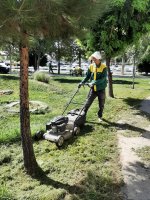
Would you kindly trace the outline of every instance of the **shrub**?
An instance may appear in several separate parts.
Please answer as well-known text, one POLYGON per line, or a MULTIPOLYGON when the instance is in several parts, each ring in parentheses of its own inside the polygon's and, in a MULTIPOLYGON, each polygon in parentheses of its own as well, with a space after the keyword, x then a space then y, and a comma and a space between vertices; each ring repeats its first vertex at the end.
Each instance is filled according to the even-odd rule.
POLYGON ((43 72, 36 71, 33 76, 35 80, 40 81, 45 83, 49 83, 49 75, 43 72))

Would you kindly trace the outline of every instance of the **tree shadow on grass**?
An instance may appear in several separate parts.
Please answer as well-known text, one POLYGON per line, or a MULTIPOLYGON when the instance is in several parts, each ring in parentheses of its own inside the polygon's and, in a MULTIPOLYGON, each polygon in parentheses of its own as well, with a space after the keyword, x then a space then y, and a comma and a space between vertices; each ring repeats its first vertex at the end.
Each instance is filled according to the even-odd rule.
POLYGON ((40 168, 37 176, 33 177, 34 178, 39 181, 41 185, 45 185, 54 187, 56 189, 64 189, 66 192, 63 193, 63 198, 61 194, 61 198, 64 199, 66 195, 70 195, 76 199, 90 200, 93 199, 102 200, 100 199, 106 200, 104 199, 111 200, 119 200, 121 199, 120 188, 123 184, 121 181, 117 183, 113 179, 110 179, 110 177, 99 175, 102 174, 98 172, 97 174, 93 173, 94 172, 90 170, 86 172, 86 176, 83 176, 76 184, 72 185, 58 181, 56 181, 52 179, 46 175, 50 172, 45 172, 40 168))
POLYGON ((61 78, 54 78, 54 80, 59 82, 62 83, 79 83, 80 82, 80 78, 78 81, 78 79, 74 79, 62 78, 61 78))
MULTIPOLYGON (((135 113, 139 115, 146 116, 150 121, 150 114, 146 112, 146 109, 145 112, 140 109, 141 105, 141 104, 143 101, 143 100, 135 98, 125 98, 127 99, 123 99, 123 101, 135 110, 137 110, 137 113, 135 113)), ((144 100, 146 101, 150 101, 150 100, 144 100)))
POLYGON ((0 78, 4 79, 5 80, 19 80, 19 77, 14 75, 1 75, 0 73, 0 78))
POLYGON ((111 122, 105 119, 104 118, 102 123, 97 123, 90 121, 87 122, 90 123, 99 125, 103 126, 103 127, 108 129, 113 127, 117 129, 118 130, 128 130, 138 132, 138 133, 143 135, 141 136, 148 139, 150 139, 150 136, 149 131, 145 130, 147 129, 137 127, 129 124, 127 123, 121 123, 111 122))
POLYGON ((122 100, 131 107, 138 109, 139 108, 142 101, 141 99, 133 98, 128 97, 128 98, 122 100))
MULTIPOLYGON (((118 84, 131 85, 133 84, 133 81, 123 80, 113 80, 113 84, 118 84)), ((138 82, 134 82, 134 84, 140 84, 138 82)))

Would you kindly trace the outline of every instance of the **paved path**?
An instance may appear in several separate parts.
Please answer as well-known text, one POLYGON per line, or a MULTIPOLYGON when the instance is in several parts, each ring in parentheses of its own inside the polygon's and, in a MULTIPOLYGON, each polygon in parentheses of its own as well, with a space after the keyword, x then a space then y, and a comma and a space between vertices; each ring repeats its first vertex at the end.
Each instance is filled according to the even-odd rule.
MULTIPOLYGON (((148 126, 149 127, 143 127, 144 132, 138 137, 126 137, 119 133, 119 130, 118 133, 118 144, 120 151, 120 158, 122 166, 122 173, 124 178, 124 182, 125 184, 122 189, 122 191, 124 195, 124 200, 150 200, 150 163, 146 163, 139 157, 138 156, 135 151, 136 150, 145 146, 150 146, 150 122, 148 126)), ((150 114, 150 96, 149 98, 143 101, 141 105, 141 110, 150 114)), ((131 122, 131 118, 128 123, 130 124, 131 122)), ((135 117, 133 114, 134 120, 135 122, 135 117)), ((140 129, 142 128, 140 127, 136 127, 140 129)), ((138 118, 136 119, 140 121, 138 118)), ((145 119, 143 120, 147 120, 149 119, 145 119)), ((144 116, 141 117, 144 118, 144 116)))
POLYGON ((149 97, 143 101, 141 105, 141 109, 140 107, 141 110, 150 114, 150 97, 149 97))

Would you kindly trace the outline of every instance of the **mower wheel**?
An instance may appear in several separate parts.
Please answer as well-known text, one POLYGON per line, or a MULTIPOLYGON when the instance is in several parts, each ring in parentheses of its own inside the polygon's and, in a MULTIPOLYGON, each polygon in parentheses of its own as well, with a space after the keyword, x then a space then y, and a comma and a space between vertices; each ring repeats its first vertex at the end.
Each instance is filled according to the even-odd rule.
POLYGON ((78 126, 74 127, 73 133, 76 137, 80 132, 80 127, 76 127, 78 126))
POLYGON ((63 145, 64 141, 64 137, 62 136, 60 136, 56 144, 58 146, 56 147, 61 147, 63 145))
POLYGON ((39 130, 41 131, 37 131, 34 136, 34 139, 37 141, 43 138, 44 132, 43 130, 39 130))

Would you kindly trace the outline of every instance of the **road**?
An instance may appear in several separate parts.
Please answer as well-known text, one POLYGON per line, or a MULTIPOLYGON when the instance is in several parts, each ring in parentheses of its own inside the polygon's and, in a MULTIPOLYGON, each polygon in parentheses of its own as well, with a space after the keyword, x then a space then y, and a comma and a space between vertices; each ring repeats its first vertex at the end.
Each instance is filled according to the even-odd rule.
MULTIPOLYGON (((130 77, 134 76, 133 75, 133 66, 129 66, 127 65, 124 70, 124 74, 122 76, 121 72, 121 68, 120 67, 116 68, 111 68, 112 74, 115 77, 119 76, 120 78, 120 76, 127 77, 125 76, 130 77)), ((60 70, 60 74, 70 75, 70 71, 71 67, 67 66, 61 66, 60 70)), ((41 67, 40 66, 39 71, 49 73, 49 69, 46 65, 45 67, 41 67)), ((19 70, 20 70, 18 66, 13 66, 12 68, 12 72, 19 72, 19 70)), ((29 73, 33 73, 34 72, 34 68, 33 67, 29 67, 29 73)), ((54 74, 58 74, 58 70, 55 66, 53 69, 54 74)), ((84 68, 84 76, 88 68, 86 65, 84 68)), ((136 73, 136 76, 139 75, 137 71, 136 73)))

